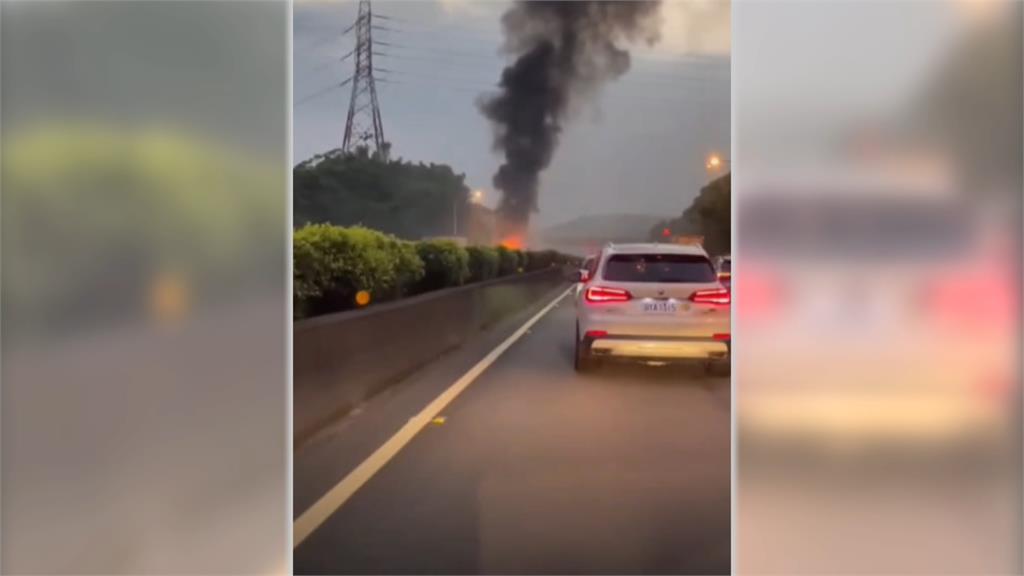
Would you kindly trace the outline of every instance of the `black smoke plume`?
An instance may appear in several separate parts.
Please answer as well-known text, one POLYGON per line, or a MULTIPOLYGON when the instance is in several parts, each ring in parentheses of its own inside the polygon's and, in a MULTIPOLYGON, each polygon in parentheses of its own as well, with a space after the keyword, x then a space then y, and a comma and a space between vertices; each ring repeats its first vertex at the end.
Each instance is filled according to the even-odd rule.
POLYGON ((499 93, 482 99, 479 105, 482 112, 493 123, 495 130, 494 149, 504 153, 505 161, 494 176, 493 185, 504 193, 499 209, 505 228, 519 233, 524 232, 531 213, 536 211, 540 173, 550 164, 567 114, 575 103, 589 97, 605 83, 624 74, 630 67, 630 53, 621 46, 641 40, 651 44, 657 41, 660 25, 659 2, 599 1, 532 2, 519 1, 502 16, 506 51, 517 58, 502 73, 499 93))

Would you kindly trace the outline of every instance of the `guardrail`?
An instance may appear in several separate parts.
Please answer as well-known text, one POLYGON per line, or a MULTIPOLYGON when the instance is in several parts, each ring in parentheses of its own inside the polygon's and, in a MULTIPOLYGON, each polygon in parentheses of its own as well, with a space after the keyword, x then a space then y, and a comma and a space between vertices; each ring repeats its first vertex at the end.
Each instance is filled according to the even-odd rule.
POLYGON ((344 415, 373 395, 383 390, 502 319, 529 307, 557 287, 567 285, 570 275, 563 267, 540 271, 442 290, 368 308, 317 317, 296 322, 293 331, 293 423, 295 444, 300 444, 332 421, 344 415))

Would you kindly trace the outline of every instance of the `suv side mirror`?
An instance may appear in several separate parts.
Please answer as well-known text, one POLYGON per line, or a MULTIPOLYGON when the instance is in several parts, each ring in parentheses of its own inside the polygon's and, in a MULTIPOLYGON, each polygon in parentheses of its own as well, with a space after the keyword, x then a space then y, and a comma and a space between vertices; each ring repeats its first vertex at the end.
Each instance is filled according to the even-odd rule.
POLYGON ((584 283, 589 280, 589 271, 586 269, 579 269, 577 275, 578 281, 584 283))

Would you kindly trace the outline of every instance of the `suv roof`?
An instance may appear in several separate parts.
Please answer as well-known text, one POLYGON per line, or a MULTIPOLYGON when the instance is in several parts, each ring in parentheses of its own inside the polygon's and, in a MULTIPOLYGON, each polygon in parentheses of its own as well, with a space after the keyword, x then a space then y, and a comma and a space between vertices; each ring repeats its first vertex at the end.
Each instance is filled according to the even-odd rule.
POLYGON ((665 243, 633 243, 629 244, 608 244, 603 251, 607 254, 655 253, 696 255, 708 256, 705 250, 701 246, 693 245, 669 244, 665 243))

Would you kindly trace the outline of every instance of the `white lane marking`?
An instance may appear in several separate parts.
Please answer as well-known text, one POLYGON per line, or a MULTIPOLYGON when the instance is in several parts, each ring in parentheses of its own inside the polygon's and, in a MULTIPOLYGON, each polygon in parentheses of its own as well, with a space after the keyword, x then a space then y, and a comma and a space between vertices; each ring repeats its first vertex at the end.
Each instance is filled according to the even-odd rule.
POLYGON ((553 300, 489 353, 420 412, 412 418, 387 441, 307 510, 301 514, 294 524, 294 548, 298 546, 403 448, 416 434, 490 366, 513 344, 570 292, 570 288, 553 300))

